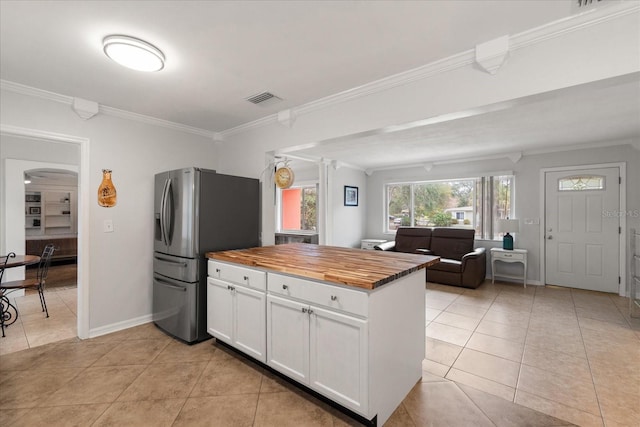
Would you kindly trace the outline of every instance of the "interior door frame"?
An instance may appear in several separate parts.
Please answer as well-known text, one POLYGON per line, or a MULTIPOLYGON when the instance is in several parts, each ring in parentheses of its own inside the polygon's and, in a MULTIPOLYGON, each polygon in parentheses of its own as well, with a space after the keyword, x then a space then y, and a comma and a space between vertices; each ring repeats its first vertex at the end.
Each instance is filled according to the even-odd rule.
POLYGON ((46 142, 72 144, 78 147, 80 152, 78 176, 78 260, 77 289, 78 293, 77 300, 77 336, 82 339, 89 339, 90 323, 89 308, 90 304, 89 267, 90 269, 89 224, 90 202, 91 198, 89 164, 90 166, 89 145, 90 140, 87 138, 2 124, 0 124, 0 134, 35 139, 46 142))
POLYGON ((620 175, 622 181, 619 187, 619 205, 618 209, 620 222, 621 232, 619 235, 619 271, 620 279, 618 295, 622 296, 626 296, 626 242, 625 238, 627 229, 626 220, 626 180, 626 162, 618 162, 614 163, 609 163, 578 165, 560 167, 540 168, 540 222, 541 226, 540 241, 540 276, 542 285, 546 285, 546 196, 546 172, 576 171, 586 169, 609 168, 619 167, 620 175))

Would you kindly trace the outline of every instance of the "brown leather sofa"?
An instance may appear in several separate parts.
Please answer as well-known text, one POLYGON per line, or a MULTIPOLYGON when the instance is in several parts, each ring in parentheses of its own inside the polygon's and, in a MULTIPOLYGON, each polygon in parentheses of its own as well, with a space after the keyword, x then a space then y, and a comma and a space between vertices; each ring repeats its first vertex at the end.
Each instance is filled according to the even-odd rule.
POLYGON ((484 281, 486 273, 486 257, 485 248, 474 248, 474 239, 475 231, 471 229, 444 228, 425 228, 399 227, 394 241, 386 242, 375 247, 375 249, 409 253, 419 253, 440 256, 440 262, 428 268, 426 274, 426 281, 470 288, 477 288, 484 281))

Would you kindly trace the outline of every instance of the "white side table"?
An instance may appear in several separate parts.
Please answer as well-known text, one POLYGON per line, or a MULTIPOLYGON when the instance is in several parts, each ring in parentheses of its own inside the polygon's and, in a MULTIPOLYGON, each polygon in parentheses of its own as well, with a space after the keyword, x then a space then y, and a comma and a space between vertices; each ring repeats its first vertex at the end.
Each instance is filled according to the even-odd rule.
POLYGON ((374 239, 362 239, 361 242, 361 249, 373 250, 376 245, 386 242, 388 240, 374 239))
POLYGON ((495 283, 495 275, 502 277, 523 280, 524 286, 526 289, 527 267, 527 257, 528 251, 525 249, 519 249, 507 250, 500 248, 491 248, 490 252, 492 273, 492 284, 495 283), (495 262, 500 261, 508 263, 521 263, 524 267, 524 271, 522 276, 518 276, 496 273, 495 262))

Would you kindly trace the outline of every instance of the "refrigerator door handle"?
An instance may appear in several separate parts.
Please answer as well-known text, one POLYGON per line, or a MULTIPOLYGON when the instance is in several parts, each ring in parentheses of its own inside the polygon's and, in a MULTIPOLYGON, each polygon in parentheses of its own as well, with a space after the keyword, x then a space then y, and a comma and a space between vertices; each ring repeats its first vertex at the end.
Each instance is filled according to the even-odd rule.
POLYGON ((161 232, 163 240, 166 245, 170 244, 169 228, 170 226, 170 219, 168 210, 169 206, 169 200, 171 188, 171 179, 167 179, 164 186, 163 191, 162 201, 161 208, 161 232))
POLYGON ((167 245, 164 228, 165 226, 165 212, 166 196, 166 192, 168 181, 169 180, 165 180, 163 187, 160 205, 160 222, 159 224, 160 228, 160 232, 163 244, 167 245))
POLYGON ((163 280, 156 277, 155 280, 156 281, 160 283, 164 286, 169 288, 185 292, 187 291, 187 288, 179 286, 174 285, 168 282, 163 280))
POLYGON ((188 264, 185 262, 174 261, 174 260, 163 258, 156 256, 154 256, 154 259, 164 262, 177 265, 183 267, 187 267, 188 264))

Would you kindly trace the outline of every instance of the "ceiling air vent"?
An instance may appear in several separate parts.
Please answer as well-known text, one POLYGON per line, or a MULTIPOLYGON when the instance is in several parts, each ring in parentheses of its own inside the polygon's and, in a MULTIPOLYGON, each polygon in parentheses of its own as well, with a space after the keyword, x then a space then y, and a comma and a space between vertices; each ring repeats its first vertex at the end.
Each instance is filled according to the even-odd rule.
POLYGON ((283 100, 279 97, 269 92, 263 92, 252 96, 246 99, 250 102, 257 105, 262 106, 268 106, 277 103, 283 100))

